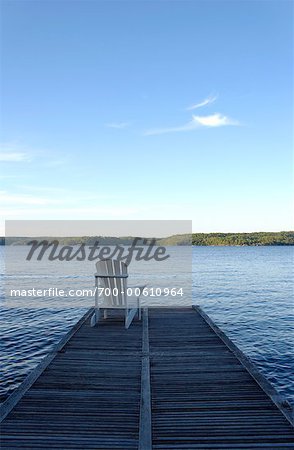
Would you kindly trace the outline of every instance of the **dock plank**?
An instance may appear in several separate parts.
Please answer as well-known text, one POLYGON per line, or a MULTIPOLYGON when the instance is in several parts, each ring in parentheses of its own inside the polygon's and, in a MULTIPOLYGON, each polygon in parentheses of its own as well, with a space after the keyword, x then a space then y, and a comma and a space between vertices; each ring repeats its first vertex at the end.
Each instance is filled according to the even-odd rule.
POLYGON ((144 312, 144 322, 134 321, 129 329, 125 330, 122 320, 113 315, 95 327, 90 327, 88 314, 79 323, 29 379, 11 402, 6 404, 11 410, 3 420, 1 432, 2 438, 1 446, 2 450, 60 449, 105 449, 176 450, 211 449, 294 449, 294 435, 292 426, 281 412, 275 391, 265 392, 262 378, 252 376, 236 349, 230 347, 217 328, 213 328, 202 312, 191 308, 153 308, 144 312))
POLYGON ((111 317, 94 328, 90 327, 89 318, 76 332, 46 368, 2 423, 2 449, 15 449, 19 448, 38 449, 138 449, 141 379, 142 322, 134 322, 129 330, 125 330, 121 321, 111 317))
POLYGON ((149 321, 152 399, 152 419, 153 449, 176 449, 235 448, 294 448, 294 437, 292 427, 277 407, 256 382, 241 363, 209 326, 197 311, 194 316, 189 309, 180 312, 175 310, 150 310, 149 321), (183 351, 182 357, 179 349, 183 351))

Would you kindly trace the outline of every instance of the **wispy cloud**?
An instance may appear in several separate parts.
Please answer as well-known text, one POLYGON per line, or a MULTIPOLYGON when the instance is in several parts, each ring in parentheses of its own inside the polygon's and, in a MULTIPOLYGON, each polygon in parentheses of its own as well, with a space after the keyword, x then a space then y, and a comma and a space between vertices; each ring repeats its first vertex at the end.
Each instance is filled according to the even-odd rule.
POLYGON ((14 152, 4 151, 0 151, 0 161, 3 162, 20 162, 27 161, 31 158, 30 157, 27 153, 21 152, 14 152))
POLYGON ((209 96, 200 102, 192 105, 186 108, 187 110, 191 110, 198 109, 198 108, 206 106, 215 102, 217 98, 217 95, 209 95, 209 96))
POLYGON ((193 115, 192 120, 185 124, 180 126, 165 128, 161 128, 151 129, 144 132, 144 136, 167 134, 167 133, 180 132, 191 131, 201 127, 217 127, 233 125, 240 125, 238 121, 226 116, 219 113, 214 114, 205 116, 197 116, 193 115))
POLYGON ((32 157, 32 154, 27 147, 19 144, 19 142, 15 141, 10 141, 6 142, 0 142, 0 162, 8 162, 17 163, 30 161, 32 157))
POLYGON ((121 202, 127 200, 123 195, 109 194, 97 194, 85 191, 83 192, 62 188, 41 187, 21 185, 17 187, 19 191, 15 192, 9 192, 6 190, 0 190, 0 207, 1 211, 7 207, 17 211, 27 207, 36 207, 36 212, 40 211, 39 207, 45 207, 50 208, 54 207, 59 208, 61 213, 65 209, 69 211, 74 211, 77 205, 83 205, 84 210, 90 211, 92 208, 96 208, 95 204, 104 203, 108 209, 112 208, 116 211, 117 207, 121 202))
POLYGON ((65 155, 60 154, 60 150, 58 153, 52 149, 48 150, 48 149, 33 148, 26 145, 17 141, 13 141, 7 142, 0 143, 0 162, 15 163, 32 162, 41 166, 42 167, 53 167, 62 165, 66 163, 69 158, 65 155))
POLYGON ((145 136, 158 135, 176 132, 189 131, 193 130, 198 127, 197 126, 193 119, 192 121, 180 126, 175 127, 163 128, 158 128, 147 130, 144 133, 145 136))
POLYGON ((232 125, 236 126, 241 124, 238 121, 227 116, 223 115, 219 113, 216 113, 211 115, 205 116, 197 116, 193 115, 193 121, 201 126, 212 127, 216 127, 232 125))
POLYGON ((74 205, 78 203, 85 204, 89 201, 91 204, 104 200, 108 202, 112 201, 116 201, 120 202, 129 198, 129 194, 115 193, 93 193, 93 191, 83 190, 79 189, 74 191, 72 188, 45 186, 39 186, 33 185, 21 184, 16 186, 21 192, 30 195, 35 195, 36 192, 40 193, 50 200, 61 203, 58 199, 62 199, 63 203, 68 205, 73 204, 74 205))
POLYGON ((56 199, 52 200, 49 199, 31 195, 23 194, 13 194, 9 193, 6 191, 0 191, 0 205, 6 204, 11 205, 23 206, 28 205, 47 205, 52 204, 61 203, 61 200, 56 199))
POLYGON ((130 122, 114 122, 110 123, 106 123, 105 125, 107 128, 120 129, 124 129, 130 126, 130 122))

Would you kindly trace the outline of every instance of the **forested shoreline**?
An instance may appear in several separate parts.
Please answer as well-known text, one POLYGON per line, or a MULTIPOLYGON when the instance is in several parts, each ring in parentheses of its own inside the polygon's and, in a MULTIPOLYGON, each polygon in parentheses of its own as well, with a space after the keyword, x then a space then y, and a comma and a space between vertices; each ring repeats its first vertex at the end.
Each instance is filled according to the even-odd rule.
MULTIPOLYGON (((187 245, 191 244, 195 246, 273 246, 294 245, 294 231, 283 231, 279 232, 264 232, 242 233, 192 233, 192 235, 175 235, 165 238, 155 238, 157 245, 164 245, 168 246, 179 245, 187 245)), ((45 239, 49 241, 58 240, 61 245, 94 245, 98 240, 101 245, 131 245, 136 237, 124 237, 86 236, 80 237, 42 237, 34 238, 24 237, 18 237, 10 238, 0 237, 0 245, 26 245, 34 239, 40 241, 45 239)), ((147 246, 151 241, 149 237, 146 242, 137 242, 147 246)))
POLYGON ((290 232, 266 232, 244 233, 211 233, 207 234, 201 233, 192 233, 192 245, 201 245, 208 246, 217 245, 224 246, 222 245, 253 246, 280 245, 294 245, 294 232, 288 231, 290 232))

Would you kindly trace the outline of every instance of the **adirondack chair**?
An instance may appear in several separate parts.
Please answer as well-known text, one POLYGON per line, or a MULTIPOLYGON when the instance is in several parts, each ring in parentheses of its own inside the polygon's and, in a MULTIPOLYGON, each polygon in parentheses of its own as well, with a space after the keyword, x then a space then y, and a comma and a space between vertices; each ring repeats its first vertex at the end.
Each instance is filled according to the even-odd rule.
POLYGON ((107 259, 96 262, 97 273, 95 273, 95 304, 94 313, 91 319, 91 326, 95 326, 98 322, 100 318, 100 310, 104 310, 104 318, 107 319, 107 309, 125 309, 125 328, 128 329, 137 312, 140 321, 141 317, 140 297, 145 287, 146 286, 133 286, 128 290, 127 280, 128 276, 127 266, 124 262, 116 260, 107 259), (133 295, 128 295, 130 290, 133 295), (99 290, 99 288, 104 288, 104 290, 99 290), (101 291, 102 295, 98 295, 101 291), (134 295, 135 293, 140 295, 134 295))

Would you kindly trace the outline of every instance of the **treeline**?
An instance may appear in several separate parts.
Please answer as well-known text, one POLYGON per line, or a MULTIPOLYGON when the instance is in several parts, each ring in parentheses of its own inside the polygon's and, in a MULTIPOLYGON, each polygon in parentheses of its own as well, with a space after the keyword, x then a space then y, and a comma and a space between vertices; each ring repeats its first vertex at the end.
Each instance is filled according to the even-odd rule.
POLYGON ((205 246, 245 246, 290 245, 294 245, 294 232, 290 231, 285 232, 264 232, 242 233, 192 233, 192 245, 205 246))
MULTIPOLYGON (((175 235, 165 238, 155 238, 157 245, 170 246, 186 245, 205 246, 241 246, 294 245, 294 231, 283 231, 281 232, 264 232, 242 233, 199 233, 175 235)), ((81 237, 34 237, 36 238, 20 237, 8 238, 0 237, 0 245, 26 245, 34 239, 39 241, 46 240, 50 242, 57 239, 61 245, 94 245, 98 240, 100 245, 131 245, 134 241, 135 237, 127 237, 83 236, 81 237)), ((151 238, 145 241, 136 241, 137 245, 147 245, 151 243, 151 238)))
MULTIPOLYGON (((95 245, 96 242, 99 242, 99 245, 109 246, 124 245, 132 245, 135 239, 139 246, 145 243, 144 238, 126 237, 99 236, 74 236, 70 237, 42 236, 37 236, 35 237, 14 237, 0 238, 0 245, 28 245, 31 241, 36 241, 40 242, 45 241, 51 242, 56 241, 61 245, 65 246, 66 245, 70 246, 75 245, 81 245, 83 244, 88 246, 95 245)), ((147 245, 151 242, 151 237, 146 240, 147 245)), ((154 239, 158 242, 156 238, 154 239)))

